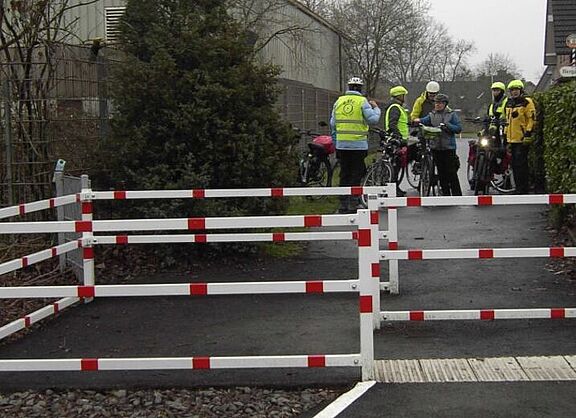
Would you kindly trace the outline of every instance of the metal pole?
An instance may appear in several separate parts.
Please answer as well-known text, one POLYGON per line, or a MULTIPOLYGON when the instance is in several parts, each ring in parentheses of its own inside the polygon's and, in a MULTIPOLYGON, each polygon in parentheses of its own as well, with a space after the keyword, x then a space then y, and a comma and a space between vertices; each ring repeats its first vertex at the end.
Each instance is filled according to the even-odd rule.
POLYGON ((576 66, 576 49, 572 49, 571 52, 571 64, 572 66, 576 66))
POLYGON ((14 189, 12 169, 12 150, 11 109, 11 97, 10 80, 6 79, 3 86, 4 106, 4 134, 6 154, 6 173, 7 195, 7 200, 8 206, 14 206, 14 189))
POLYGON ((109 130, 109 114, 107 92, 107 61, 100 55, 96 56, 97 76, 97 83, 99 107, 100 140, 105 140, 108 138, 109 130))
MULTIPOLYGON (((56 193, 56 197, 64 196, 64 186, 63 173, 65 164, 65 160, 59 159, 56 165, 53 178, 53 182, 55 183, 56 193)), ((66 260, 67 254, 59 254, 59 263, 60 273, 64 272, 66 265, 66 260)), ((59 206, 56 208, 57 212, 57 221, 64 221, 64 206, 59 206)), ((61 245, 65 243, 65 232, 58 232, 58 244, 61 245)))

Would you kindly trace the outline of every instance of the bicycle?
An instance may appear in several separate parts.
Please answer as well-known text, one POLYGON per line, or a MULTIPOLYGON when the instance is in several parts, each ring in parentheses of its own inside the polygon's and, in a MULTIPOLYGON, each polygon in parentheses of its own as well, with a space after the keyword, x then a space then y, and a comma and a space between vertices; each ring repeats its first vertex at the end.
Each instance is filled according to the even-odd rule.
POLYGON ((442 129, 437 127, 430 127, 419 124, 418 127, 418 138, 421 144, 420 169, 420 180, 418 186, 419 196, 433 196, 440 195, 439 183, 431 147, 431 142, 436 140, 442 135, 442 129))
MULTIPOLYGON (((505 122, 494 117, 490 117, 488 125, 488 129, 483 129, 479 134, 479 138, 476 140, 469 141, 469 151, 467 172, 467 176, 471 189, 475 191, 475 195, 484 194, 489 194, 489 188, 491 187, 502 193, 511 193, 515 191, 515 185, 510 165, 511 161, 511 155, 506 148, 499 143, 498 139, 503 137, 503 130, 505 122)), ((475 123, 483 123, 479 117, 468 121, 475 123)))
POLYGON ((299 131, 301 136, 304 135, 312 138, 312 141, 307 143, 307 149, 303 154, 299 162, 298 179, 300 186, 305 187, 331 187, 335 165, 333 166, 330 160, 330 155, 335 154, 335 147, 331 136, 323 135, 309 131, 299 131))
MULTIPOLYGON (((362 184, 363 187, 374 186, 383 186, 391 182, 395 182, 399 185, 406 173, 407 161, 407 147, 399 140, 392 137, 386 132, 379 128, 371 128, 371 131, 377 133, 380 138, 380 145, 377 158, 368 168, 362 184)), ((367 207, 367 195, 361 195, 361 203, 367 207)))

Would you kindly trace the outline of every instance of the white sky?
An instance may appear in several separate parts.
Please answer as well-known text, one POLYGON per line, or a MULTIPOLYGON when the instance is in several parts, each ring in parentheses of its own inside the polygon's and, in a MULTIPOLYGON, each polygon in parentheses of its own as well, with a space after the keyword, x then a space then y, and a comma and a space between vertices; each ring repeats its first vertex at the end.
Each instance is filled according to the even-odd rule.
POLYGON ((474 42, 476 50, 469 60, 470 65, 477 64, 485 59, 489 53, 500 53, 507 54, 516 64, 525 78, 537 83, 544 69, 543 61, 544 53, 544 42, 546 19, 546 0, 429 0, 432 6, 430 13, 435 19, 447 26, 450 34, 454 39, 463 39, 474 42))

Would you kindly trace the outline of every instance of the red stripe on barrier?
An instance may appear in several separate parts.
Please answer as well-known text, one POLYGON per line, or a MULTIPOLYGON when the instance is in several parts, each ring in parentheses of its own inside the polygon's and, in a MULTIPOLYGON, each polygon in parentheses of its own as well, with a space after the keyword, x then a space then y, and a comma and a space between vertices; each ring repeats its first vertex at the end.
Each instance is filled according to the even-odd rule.
POLYGON ((192 192, 192 194, 193 198, 197 198, 200 199, 205 198, 205 190, 203 189, 194 189, 192 192))
POLYGON ((483 320, 494 320, 495 318, 495 314, 494 310, 481 310, 480 313, 480 319, 483 320))
POLYGON ((324 291, 323 282, 321 281, 307 281, 306 284, 306 293, 323 293, 324 291))
POLYGON ((479 249, 479 258, 483 259, 492 258, 494 257, 494 253, 493 249, 479 249))
POLYGON ((206 223, 205 218, 189 218, 188 221, 188 229, 191 230, 202 230, 206 229, 206 223))
POLYGON ((116 236, 116 244, 120 245, 124 245, 128 244, 128 236, 124 235, 118 235, 120 236, 116 236))
POLYGON ((22 263, 22 268, 24 268, 28 266, 28 258, 26 257, 22 257, 21 261, 22 263))
POLYGON ((550 253, 550 257, 555 258, 563 258, 564 256, 564 248, 562 247, 553 247, 549 249, 550 253))
POLYGON ((563 204, 564 202, 563 194, 550 194, 549 197, 549 204, 563 204))
POLYGON ((414 207, 421 206, 421 198, 419 197, 407 197, 407 206, 410 207, 414 207))
POLYGON ((126 191, 114 191, 114 199, 118 200, 122 200, 126 199, 126 191))
POLYGON ((374 225, 378 225, 379 223, 379 211, 371 211, 370 214, 370 223, 374 225))
POLYGON ((324 355, 309 355, 308 358, 308 367, 313 368, 321 367, 325 367, 326 365, 326 360, 324 355))
POLYGON ((82 214, 92 214, 92 208, 93 210, 92 202, 82 202, 81 207, 82 214))
POLYGON ((360 296, 359 301, 359 305, 360 313, 373 313, 373 302, 372 297, 371 295, 367 295, 365 296, 360 296))
POLYGON ((304 226, 307 227, 318 227, 322 226, 322 217, 319 215, 305 215, 304 218, 304 226))
POLYGON ((494 203, 493 202, 492 196, 487 195, 485 196, 478 196, 478 205, 481 206, 490 206, 494 203))
POLYGON ((271 191, 271 196, 274 197, 283 197, 284 195, 284 193, 283 188, 272 188, 271 191))
POLYGON ((28 316, 26 316, 22 319, 24 319, 24 323, 25 327, 29 327, 31 324, 31 318, 28 316))
POLYGON ((55 206, 55 199, 51 198, 50 200, 49 198, 49 206, 50 208, 54 208, 55 206))
POLYGON ((380 276, 380 263, 372 263, 371 267, 372 277, 379 278, 380 276))
POLYGON ((83 248, 83 259, 86 260, 90 260, 94 258, 94 248, 92 247, 87 247, 83 248))
POLYGON ((408 259, 411 260, 422 260, 423 258, 423 251, 421 250, 408 250, 408 259))
POLYGON ((197 296, 203 296, 208 294, 208 288, 207 283, 191 283, 190 286, 190 295, 197 296))
POLYGON ((57 248, 56 247, 52 247, 51 250, 51 256, 54 257, 58 255, 57 250, 57 248))
POLYGON ((19 207, 19 215, 23 215, 27 212, 25 210, 25 206, 24 204, 20 204, 19 207))
POLYGON ((424 321, 424 312, 422 311, 411 311, 409 315, 410 319, 410 321, 424 321))
POLYGON ((355 186, 351 187, 351 195, 354 196, 361 196, 363 193, 363 187, 359 186, 355 186))
POLYGON ((353 240, 357 240, 358 238, 358 233, 357 231, 353 231, 352 234, 352 238, 353 240))
POLYGON ((95 297, 95 290, 94 286, 78 286, 77 289, 77 296, 81 298, 90 298, 95 297))
POLYGON ((388 245, 389 250, 398 250, 398 242, 389 242, 388 245))
POLYGON ((81 359, 81 371, 95 371, 99 370, 98 359, 96 358, 87 358, 85 359, 81 359))
POLYGON ((361 247, 367 247, 371 246, 371 230, 369 229, 359 229, 358 232, 358 246, 361 247))
POLYGON ((211 367, 210 361, 210 357, 193 357, 192 361, 192 365, 193 369, 210 369, 211 367))
POLYGON ((52 304, 54 312, 54 314, 57 314, 59 312, 60 308, 59 309, 59 305, 57 302, 52 304))
POLYGON ((205 234, 196 234, 194 238, 194 242, 199 243, 207 243, 207 235, 205 234))
POLYGON ((554 308, 552 309, 551 310, 551 319, 564 319, 565 317, 565 309, 563 308, 554 308))
POLYGON ((80 203, 81 202, 81 198, 80 193, 77 193, 76 196, 76 203, 80 203))
POLYGON ((92 221, 75 221, 75 232, 80 232, 78 233, 85 232, 92 232, 92 221))
POLYGON ((77 239, 78 248, 82 248, 83 246, 83 244, 82 239, 77 239))
POLYGON ((273 241, 281 241, 279 242, 285 241, 285 233, 284 233, 280 232, 282 233, 273 233, 273 238, 272 236, 273 241))

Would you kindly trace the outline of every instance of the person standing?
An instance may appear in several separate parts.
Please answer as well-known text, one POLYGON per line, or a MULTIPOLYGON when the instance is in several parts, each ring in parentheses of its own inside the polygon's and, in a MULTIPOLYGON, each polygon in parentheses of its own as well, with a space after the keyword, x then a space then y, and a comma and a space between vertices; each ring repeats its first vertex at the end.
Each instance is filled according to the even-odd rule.
POLYGON ((516 190, 518 194, 527 194, 529 191, 529 170, 528 157, 529 147, 533 141, 533 131, 535 126, 536 114, 536 109, 533 100, 525 95, 523 82, 520 80, 513 80, 507 85, 510 95, 505 108, 507 125, 505 129, 506 142, 510 145, 512 157, 511 165, 516 186, 516 190))
MULTIPOLYGON (((386 106, 384 123, 385 131, 393 138, 399 140, 402 144, 406 146, 409 135, 409 117, 408 112, 403 106, 408 93, 407 89, 402 86, 395 86, 390 89, 390 94, 391 100, 386 106)), ((402 197, 406 195, 404 191, 400 189, 397 179, 399 167, 394 167, 394 172, 397 196, 402 197)))
POLYGON ((495 82, 491 85, 492 97, 492 102, 489 106, 485 123, 485 127, 486 133, 496 138, 497 146, 500 148, 504 146, 503 140, 500 136, 500 126, 506 119, 506 114, 505 110, 508 99, 505 93, 506 87, 503 82, 495 82))
POLYGON ((440 186, 443 196, 461 196, 462 193, 458 177, 459 161, 456 152, 456 141, 455 134, 461 132, 462 128, 460 120, 457 114, 448 107, 449 99, 447 95, 443 94, 437 94, 434 100, 434 110, 424 117, 420 119, 415 119, 414 122, 429 126, 440 127, 443 132, 439 139, 432 145, 433 159, 438 171, 440 186))
MULTIPOLYGON (((359 186, 366 171, 365 159, 367 155, 369 125, 374 125, 378 123, 381 115, 381 111, 376 102, 367 100, 362 93, 363 81, 358 77, 351 77, 348 82, 348 90, 338 98, 333 107, 330 122, 332 135, 336 142, 336 152, 340 165, 340 186, 359 186)), ((359 204, 358 198, 350 196, 340 196, 340 202, 339 213, 350 213, 356 211, 359 204)))
POLYGON ((438 82, 434 81, 427 82, 425 93, 424 91, 415 101, 410 115, 411 120, 414 120, 418 118, 421 118, 429 114, 434 108, 434 99, 440 90, 440 86, 438 82))

